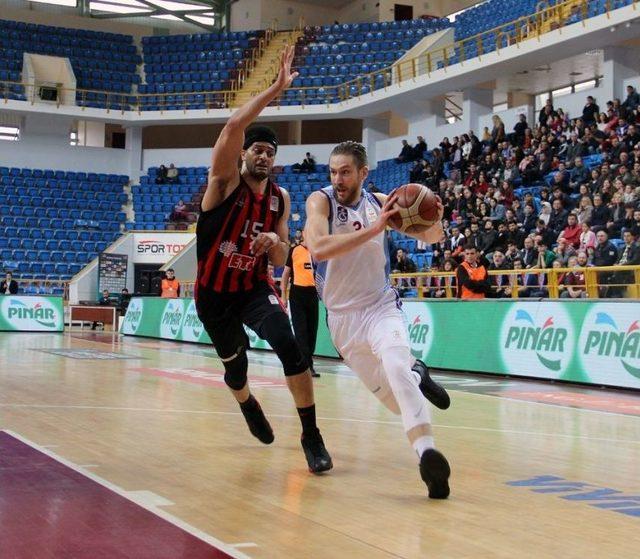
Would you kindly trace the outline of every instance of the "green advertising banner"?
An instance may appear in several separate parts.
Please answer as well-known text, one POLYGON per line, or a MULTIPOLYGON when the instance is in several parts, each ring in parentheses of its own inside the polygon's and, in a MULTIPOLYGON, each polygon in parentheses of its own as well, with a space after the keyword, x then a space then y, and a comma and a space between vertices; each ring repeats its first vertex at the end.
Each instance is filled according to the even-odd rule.
MULTIPOLYGON (((413 354, 435 368, 502 374, 632 388, 640 388, 640 302, 577 301, 573 302, 547 301, 493 301, 410 301, 403 304, 413 354)), ((122 328, 124 334, 206 343, 210 341, 197 316, 193 299, 136 298, 131 301, 122 328)), ((323 306, 320 316, 316 355, 338 357, 329 337, 323 306)), ((270 349, 268 345, 247 328, 252 348, 270 349)))
POLYGON ((64 310, 62 297, 42 296, 0 295, 0 331, 29 331, 60 332, 64 331, 64 310))
MULTIPOLYGON (((210 339, 198 317, 193 299, 133 298, 130 303, 121 330, 123 334, 192 342, 211 344, 210 339)), ((317 354, 328 357, 339 357, 332 344, 326 324, 324 306, 321 307, 318 336, 317 341, 317 354)), ((259 337, 250 329, 245 327, 250 343, 250 347, 254 349, 271 349, 270 345, 259 337)))

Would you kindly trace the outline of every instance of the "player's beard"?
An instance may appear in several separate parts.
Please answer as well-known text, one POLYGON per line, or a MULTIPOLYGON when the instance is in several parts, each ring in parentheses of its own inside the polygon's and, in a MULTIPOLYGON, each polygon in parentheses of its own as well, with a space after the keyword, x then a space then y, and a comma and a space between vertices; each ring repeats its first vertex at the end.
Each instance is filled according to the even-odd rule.
POLYGON ((341 185, 341 187, 333 186, 334 190, 336 194, 336 198, 339 202, 341 204, 349 206, 353 205, 359 198, 360 194, 358 186, 350 187, 346 187, 346 185, 341 185), (338 188, 345 188, 345 191, 339 195, 338 188))
POLYGON ((247 164, 247 169, 251 177, 258 181, 262 181, 268 178, 270 174, 270 168, 267 166, 259 168, 254 161, 250 164, 247 164))

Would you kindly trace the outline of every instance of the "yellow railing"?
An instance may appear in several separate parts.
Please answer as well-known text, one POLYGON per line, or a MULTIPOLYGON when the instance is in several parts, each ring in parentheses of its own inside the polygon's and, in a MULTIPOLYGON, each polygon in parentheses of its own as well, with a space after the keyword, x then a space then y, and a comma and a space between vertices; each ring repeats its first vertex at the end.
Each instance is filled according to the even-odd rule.
MULTIPOLYGON (((519 298, 528 297, 536 291, 546 290, 547 295, 536 295, 537 298, 561 298, 568 288, 561 281, 569 272, 585 273, 585 284, 571 286, 576 290, 583 290, 588 299, 609 298, 640 298, 640 266, 612 266, 610 267, 562 268, 490 271, 488 275, 507 278, 500 286, 493 286, 494 291, 502 290, 501 297, 519 298), (536 281, 526 281, 531 276, 535 277, 536 281)), ((391 274, 392 285, 409 297, 421 299, 432 298, 455 299, 457 296, 453 272, 422 272, 409 274, 391 274)), ((181 281, 181 293, 183 297, 192 297, 195 283, 191 281, 181 281)))
MULTIPOLYGON (((584 273, 585 281, 584 285, 572 285, 573 289, 584 291, 586 297, 591 299, 606 298, 640 298, 640 266, 608 266, 610 267, 558 268, 489 271, 493 291, 503 297, 518 298, 534 296, 540 298, 553 298, 566 297, 562 293, 568 291, 562 280, 571 272, 584 273), (499 286, 493 277, 503 278, 499 286)), ((412 292, 411 296, 419 299, 430 298, 457 298, 453 272, 424 272, 409 274, 391 274, 392 284, 403 293, 412 292)))
MULTIPOLYGON (((560 30, 567 25, 580 22, 584 26, 588 16, 589 0, 567 0, 550 7, 545 0, 539 3, 537 12, 465 39, 406 60, 335 86, 295 87, 296 95, 293 99, 303 106, 318 98, 324 104, 356 98, 368 93, 423 76, 429 76, 434 72, 440 70, 446 71, 449 66, 485 56, 488 52, 485 44, 495 38, 495 51, 499 54, 501 49, 530 40, 540 40, 541 35, 554 30, 560 30)), ((160 100, 156 104, 162 112, 167 107, 172 106, 187 111, 194 101, 183 99, 203 96, 206 110, 228 107, 238 89, 238 83, 246 78, 248 72, 242 72, 232 84, 231 90, 218 91, 153 94, 129 94, 77 89, 84 101, 89 93, 104 95, 108 101, 103 102, 108 106, 121 106, 114 110, 143 110, 145 98, 154 98, 160 100)), ((0 98, 7 102, 10 96, 12 86, 34 87, 32 83, 0 82, 0 98)), ((614 0, 606 0, 606 16, 610 16, 615 7, 614 0)), ((272 37, 276 32, 278 22, 274 21, 265 38, 272 37)), ((265 40, 261 39, 256 51, 266 48, 265 40)), ((252 54, 249 67, 257 61, 259 54, 252 54)), ((637 11, 640 0, 633 0, 633 9, 637 11)), ((284 96, 274 101, 273 105, 280 106, 284 96)), ((251 95, 258 95, 261 90, 251 91, 251 95)), ((60 93, 68 90, 60 88, 58 99, 62 98, 60 93)))

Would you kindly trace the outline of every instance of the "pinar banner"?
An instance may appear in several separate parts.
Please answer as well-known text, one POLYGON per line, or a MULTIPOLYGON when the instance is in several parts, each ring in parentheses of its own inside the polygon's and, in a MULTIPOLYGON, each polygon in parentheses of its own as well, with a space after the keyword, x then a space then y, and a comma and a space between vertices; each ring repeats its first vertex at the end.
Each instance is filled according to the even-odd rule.
POLYGON ((60 332, 64 331, 64 322, 63 301, 62 297, 44 297, 34 296, 0 295, 0 331, 29 331, 60 332))
MULTIPOLYGON (((588 384, 633 388, 640 388, 640 302, 494 301, 453 301, 405 302, 403 307, 406 317, 412 353, 432 367, 437 368, 569 381, 588 384)), ((127 312, 122 332, 128 334, 210 344, 210 340, 197 316, 193 299, 174 299, 141 298, 132 300, 127 312)), ((337 357, 328 332, 323 308, 320 313, 317 349, 317 356, 337 357)), ((270 349, 266 343, 247 328, 251 348, 270 349)))

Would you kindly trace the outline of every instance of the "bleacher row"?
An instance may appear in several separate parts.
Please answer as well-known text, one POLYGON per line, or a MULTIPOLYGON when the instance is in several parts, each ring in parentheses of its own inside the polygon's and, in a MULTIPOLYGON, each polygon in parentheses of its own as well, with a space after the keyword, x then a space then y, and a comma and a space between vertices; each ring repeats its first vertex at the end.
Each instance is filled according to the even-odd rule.
MULTIPOLYGON (((131 36, 0 20, 0 81, 20 82, 23 53, 30 52, 69 57, 80 89, 94 90, 89 93, 77 92, 77 103, 82 106, 128 110, 133 106, 142 110, 171 110, 215 108, 225 106, 223 98, 207 98, 197 92, 226 91, 264 31, 142 37, 142 48, 146 83, 142 83, 136 68, 142 61, 131 36), (128 97, 135 85, 142 98, 128 97)), ((419 19, 410 21, 359 23, 306 28, 296 61, 296 68, 300 73, 283 101, 283 105, 314 104, 340 101, 341 95, 337 88, 345 81, 388 67, 423 37, 438 30, 454 26, 456 40, 466 39, 535 12, 540 3, 536 0, 489 0, 460 14, 453 25, 448 19, 419 19), (300 87, 313 88, 302 92, 300 87)), ((501 38, 494 32, 483 37, 481 46, 474 40, 457 49, 449 63, 454 64, 494 50, 509 43, 505 34, 501 38)), ((588 18, 631 4, 634 0, 589 0, 588 18)), ((360 95, 385 86, 385 76, 379 75, 372 84, 350 87, 349 95, 360 95)), ((11 99, 24 100, 24 87, 15 84, 0 87, 0 94, 11 99)), ((568 17, 568 23, 577 22, 582 16, 576 13, 568 17)), ((507 33, 515 32, 515 23, 506 28, 507 33)))
POLYGON ((176 203, 180 200, 190 203, 206 184, 208 171, 207 167, 178 167, 178 184, 155 184, 158 167, 150 167, 145 176, 140 177, 140 185, 133 185, 132 190, 135 215, 135 228, 139 230, 164 230, 176 203))
POLYGON ((65 279, 77 273, 120 235, 121 224, 126 220, 126 214, 120 210, 128 198, 123 189, 130 179, 125 175, 92 173, 39 169, 28 169, 0 167, 0 263, 3 269, 13 271, 16 275, 41 280, 56 280, 65 279))

